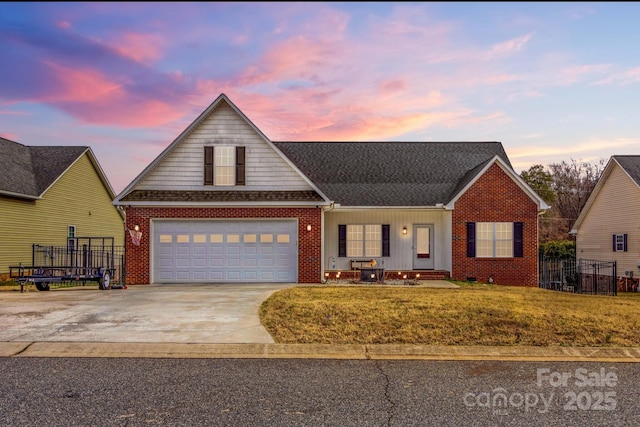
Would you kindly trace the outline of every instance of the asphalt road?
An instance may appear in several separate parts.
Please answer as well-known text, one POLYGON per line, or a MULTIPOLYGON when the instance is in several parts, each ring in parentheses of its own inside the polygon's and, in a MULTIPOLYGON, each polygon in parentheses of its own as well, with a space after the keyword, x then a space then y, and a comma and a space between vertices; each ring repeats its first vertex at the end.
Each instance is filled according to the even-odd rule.
POLYGON ((204 359, 48 358, 0 357, 0 426, 279 426, 540 426, 640 426, 640 400, 637 386, 640 382, 640 365, 635 363, 449 361, 289 359, 204 359))

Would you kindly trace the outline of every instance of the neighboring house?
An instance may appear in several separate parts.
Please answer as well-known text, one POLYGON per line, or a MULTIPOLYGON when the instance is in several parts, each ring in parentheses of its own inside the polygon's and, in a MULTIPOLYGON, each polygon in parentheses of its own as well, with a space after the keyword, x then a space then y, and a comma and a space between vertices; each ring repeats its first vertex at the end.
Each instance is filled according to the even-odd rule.
POLYGON ((0 224, 0 275, 9 274, 9 266, 32 265, 32 244, 59 246, 66 245, 68 237, 90 236, 113 237, 115 245, 124 245, 124 214, 112 204, 115 194, 90 148, 79 146, 26 146, 4 138, 0 138, 0 224))
POLYGON ((576 258, 603 261, 616 261, 617 275, 624 275, 629 271, 636 279, 640 274, 640 156, 628 155, 615 155, 610 158, 590 196, 581 211, 571 231, 576 237, 576 258))
POLYGON ((372 259, 389 274, 441 272, 443 277, 489 281, 501 284, 538 286, 538 215, 549 207, 515 173, 500 142, 275 142, 268 139, 223 93, 117 196, 113 204, 126 208, 127 228, 139 227, 143 234, 140 246, 127 242, 128 284, 208 282, 277 282, 320 283, 325 277, 352 270, 358 260, 363 267, 372 259))

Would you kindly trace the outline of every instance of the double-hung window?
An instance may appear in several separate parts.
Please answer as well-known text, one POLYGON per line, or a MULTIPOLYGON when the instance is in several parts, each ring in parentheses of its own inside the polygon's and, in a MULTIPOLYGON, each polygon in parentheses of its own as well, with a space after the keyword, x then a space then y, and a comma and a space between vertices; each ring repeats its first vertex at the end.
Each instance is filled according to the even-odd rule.
POLYGON ((627 234, 614 234, 613 237, 613 251, 616 252, 626 252, 627 250, 627 234))
POLYGON ((204 185, 224 186, 245 185, 245 147, 239 146, 204 146, 204 185))
POLYGON ((339 225, 338 233, 339 235, 339 257, 374 257, 389 256, 389 225, 383 224, 350 224, 346 225, 339 225))
POLYGON ((523 223, 501 222, 473 222, 467 224, 467 256, 481 258, 498 258, 523 257, 523 223))

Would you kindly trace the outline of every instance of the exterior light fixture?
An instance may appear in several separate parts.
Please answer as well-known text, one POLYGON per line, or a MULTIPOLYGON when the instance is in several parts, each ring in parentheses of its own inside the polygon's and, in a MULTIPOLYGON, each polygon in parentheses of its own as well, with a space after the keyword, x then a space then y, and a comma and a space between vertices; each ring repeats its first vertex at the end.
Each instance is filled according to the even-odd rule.
POLYGON ((311 224, 308 224, 306 228, 309 233, 312 229, 312 228, 311 224))
POLYGON ((137 223, 135 226, 134 224, 134 229, 135 231, 139 231, 140 229, 140 227, 137 223))
POLYGON ((407 227, 405 226, 403 226, 402 230, 402 234, 405 235, 407 234, 407 227))

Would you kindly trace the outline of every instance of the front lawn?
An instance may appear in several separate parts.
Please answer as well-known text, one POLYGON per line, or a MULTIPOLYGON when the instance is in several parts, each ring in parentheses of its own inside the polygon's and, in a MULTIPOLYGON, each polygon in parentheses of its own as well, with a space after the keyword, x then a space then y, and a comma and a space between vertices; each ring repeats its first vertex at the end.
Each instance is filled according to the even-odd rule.
POLYGON ((617 297, 570 294, 535 288, 526 288, 476 284, 464 285, 457 289, 445 289, 398 287, 303 286, 277 291, 260 306, 260 320, 277 343, 375 344, 479 345, 584 346, 640 347, 640 293, 621 293, 617 297))

